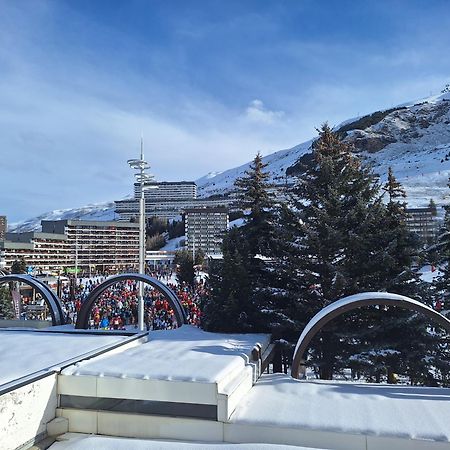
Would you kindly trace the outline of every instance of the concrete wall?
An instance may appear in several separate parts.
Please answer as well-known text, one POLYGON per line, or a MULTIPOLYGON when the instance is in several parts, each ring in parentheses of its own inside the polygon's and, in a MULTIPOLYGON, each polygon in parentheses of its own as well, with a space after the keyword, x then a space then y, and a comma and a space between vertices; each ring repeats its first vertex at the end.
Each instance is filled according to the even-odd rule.
POLYGON ((43 436, 46 432, 46 424, 54 418, 57 406, 56 377, 56 373, 49 376, 7 393, 0 396, 0 446, 2 450, 13 450, 23 445, 28 442, 33 442, 36 436, 43 436))

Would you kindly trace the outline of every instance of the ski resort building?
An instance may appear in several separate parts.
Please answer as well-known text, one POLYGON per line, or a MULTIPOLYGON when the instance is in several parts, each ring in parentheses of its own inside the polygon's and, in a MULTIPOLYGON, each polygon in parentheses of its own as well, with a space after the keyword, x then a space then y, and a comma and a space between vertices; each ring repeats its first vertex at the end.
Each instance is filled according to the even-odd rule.
POLYGON ((0 216, 0 241, 1 241, 5 240, 5 236, 7 231, 7 217, 5 216, 0 216))
MULTIPOLYGON (((234 204, 234 200, 222 197, 217 198, 201 199, 197 199, 197 187, 195 182, 183 181, 179 182, 148 182, 144 184, 145 212, 147 218, 153 217, 157 217, 169 220, 180 218, 184 211, 187 209, 209 207, 229 207, 234 204)), ((134 198, 115 201, 116 208, 114 213, 118 214, 120 221, 129 221, 139 216, 139 201, 141 190, 140 184, 135 182, 134 189, 134 198)))
MULTIPOLYGON (((144 195, 147 202, 173 201, 188 200, 194 200, 197 196, 197 186, 195 182, 191 181, 182 181, 178 182, 146 182, 144 185, 144 195)), ((140 183, 134 183, 134 197, 139 200, 141 193, 141 188, 140 183)))
POLYGON ((438 221, 436 216, 436 212, 433 208, 427 207, 422 208, 410 208, 406 209, 407 216, 406 221, 408 230, 418 235, 421 240, 428 243, 432 242, 436 239, 438 231, 438 221))
POLYGON ((87 272, 97 270, 115 272, 137 267, 139 254, 139 225, 134 223, 70 220, 57 220, 55 221, 41 221, 43 232, 6 233, 6 239, 0 242, 0 268, 10 270, 12 264, 15 260, 23 258, 31 272, 60 272, 77 270, 87 272))
POLYGON ((62 234, 66 235, 69 248, 69 258, 71 266, 86 271, 93 269, 115 272, 137 267, 139 255, 139 224, 113 221, 56 220, 58 221, 41 221, 43 232, 62 234))
POLYGON ((450 389, 442 388, 313 379, 298 375, 305 370, 306 351, 312 340, 330 320, 355 309, 373 305, 397 306, 426 316, 450 334, 450 320, 423 303, 407 297, 384 292, 366 292, 336 300, 318 312, 306 325, 298 338, 289 374, 284 370, 280 342, 268 334, 228 334, 207 332, 187 323, 187 315, 180 300, 168 287, 148 275, 129 274, 110 277, 94 290, 82 304, 75 327, 65 324, 60 302, 39 280, 19 275, 1 276, 0 286, 16 281, 29 283, 40 289, 52 311, 52 325, 44 329, 0 328, 0 433, 2 450, 26 449, 35 444, 51 450, 129 450, 173 449, 238 450, 288 449, 357 450, 450 450, 450 389), (165 295, 176 316, 177 328, 143 332, 88 330, 88 317, 100 295, 118 280, 127 277, 146 282, 165 295))
POLYGON ((196 250, 201 250, 207 254, 217 254, 222 252, 221 247, 224 232, 228 229, 229 220, 228 219, 228 210, 224 208, 215 207, 217 208, 193 208, 185 210, 185 228, 187 247, 188 251, 194 254, 196 250))
POLYGON ((201 449, 219 450, 307 449, 352 450, 450 450, 450 430, 448 426, 450 411, 450 389, 328 381, 297 380, 284 373, 264 374, 273 347, 269 335, 207 333, 188 324, 177 329, 130 335, 115 333, 78 333, 48 328, 37 331, 0 329, 0 356, 3 369, 0 378, 0 429, 2 450, 25 448, 41 441, 52 450, 79 450, 89 448, 102 450, 201 449))
POLYGON ((0 241, 0 267, 10 271, 13 262, 23 258, 30 270, 41 271, 61 271, 70 266, 70 247, 65 234, 59 233, 33 232, 26 232, 22 233, 6 233, 5 240, 0 241))

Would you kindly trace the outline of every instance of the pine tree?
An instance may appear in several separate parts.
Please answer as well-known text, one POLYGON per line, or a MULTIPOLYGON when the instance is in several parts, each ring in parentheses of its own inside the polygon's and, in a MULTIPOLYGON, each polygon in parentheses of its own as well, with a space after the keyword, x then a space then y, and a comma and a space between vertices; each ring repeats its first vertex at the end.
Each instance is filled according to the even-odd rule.
POLYGON ((429 203, 428 207, 430 208, 433 217, 436 217, 437 215, 437 206, 433 199, 431 197, 429 203))
MULTIPOLYGON (((404 197, 404 193, 390 170, 385 190, 389 197, 388 207, 383 204, 380 185, 370 169, 362 165, 358 158, 351 153, 351 148, 325 124, 319 132, 319 138, 313 145, 313 157, 304 174, 292 191, 294 219, 290 224, 294 238, 292 248, 296 258, 286 258, 284 279, 289 280, 287 297, 294 297, 292 318, 297 323, 306 323, 318 311, 332 302, 345 296, 366 291, 388 290, 403 283, 401 279, 411 261, 409 236, 405 233, 404 204, 397 199, 404 197)), ((360 332, 364 330, 374 331, 374 314, 373 308, 356 312, 336 319, 328 324, 312 344, 312 360, 319 368, 320 378, 330 379, 334 371, 349 365, 349 361, 366 350, 370 334, 360 332)), ((385 345, 379 342, 381 349, 385 345)))
POLYGON ((265 298, 261 296, 262 288, 268 283, 265 278, 267 258, 273 257, 277 236, 274 215, 274 198, 269 192, 269 174, 264 170, 267 165, 263 163, 261 155, 257 154, 244 176, 236 180, 235 185, 237 189, 240 207, 245 211, 245 220, 243 226, 231 230, 225 235, 223 243, 223 261, 210 266, 210 278, 211 296, 205 304, 204 328, 215 331, 270 331, 265 316, 265 298))
POLYGON ((4 287, 0 287, 0 319, 13 319, 15 316, 13 304, 10 292, 9 292, 8 288, 4 287))
POLYGON ((219 332, 246 332, 255 331, 255 327, 252 321, 255 312, 252 303, 252 280, 248 269, 252 263, 247 242, 242 239, 242 234, 238 228, 233 228, 226 235, 223 242, 223 260, 210 262, 208 284, 211 292, 210 296, 205 302, 203 306, 202 327, 207 330, 219 332))
MULTIPOLYGON (((368 379, 379 382, 382 376, 386 376, 389 382, 394 382, 394 373, 401 373, 409 375, 410 379, 417 383, 427 383, 430 379, 433 358, 438 347, 439 339, 434 333, 430 333, 430 322, 420 314, 393 307, 367 308, 362 312, 356 331, 361 349, 357 356, 353 355, 350 359, 354 368, 366 375, 368 379), (362 360, 363 364, 358 366, 362 360)), ((388 198, 384 213, 380 216, 379 231, 375 235, 380 248, 373 253, 380 255, 380 265, 375 269, 379 280, 378 289, 409 296, 422 302, 430 304, 431 293, 428 284, 420 280, 420 276, 411 269, 413 256, 418 254, 419 242, 417 237, 408 231, 406 224, 406 193, 389 167, 387 181, 382 189, 388 198)))
MULTIPOLYGON (((439 261, 439 268, 441 275, 434 281, 435 297, 435 302, 440 304, 442 308, 440 312, 450 318, 450 207, 448 204, 445 208, 444 222, 436 245, 434 246, 437 250, 439 261)), ((450 339, 440 334, 441 339, 438 345, 438 349, 434 361, 438 377, 442 385, 446 386, 450 386, 450 339)), ((450 189, 450 177, 447 184, 450 189)))
MULTIPOLYGON (((372 267, 378 255, 369 255, 376 240, 372 235, 378 228, 378 217, 383 208, 375 177, 368 169, 364 168, 356 157, 351 154, 349 146, 325 124, 319 131, 319 138, 313 143, 313 159, 304 169, 304 174, 291 191, 291 219, 287 225, 293 239, 286 256, 282 259, 283 267, 279 268, 286 283, 285 303, 291 306, 290 318, 300 326, 297 336, 314 314, 332 302, 346 295, 373 289, 376 283, 376 274, 372 267)), ((345 328, 343 320, 338 318, 329 324, 312 343, 313 364, 319 366, 320 378, 330 379, 339 365, 335 355, 346 350, 342 333, 345 328)))
MULTIPOLYGON (((444 306, 444 309, 450 311, 450 207, 448 204, 445 208, 444 222, 442 228, 438 237, 438 241, 435 247, 437 248, 439 259, 440 270, 443 274, 434 282, 437 293, 438 300, 442 302, 444 306)), ((450 189, 450 179, 449 177, 448 186, 450 189)))
POLYGON ((274 238, 272 211, 274 206, 274 202, 273 195, 270 194, 269 173, 265 171, 267 164, 263 163, 262 156, 258 153, 243 177, 236 179, 235 186, 237 188, 238 202, 241 209, 246 211, 245 222, 241 230, 248 242, 249 246, 249 253, 254 256, 259 255, 265 256, 270 255, 273 249, 271 248, 274 238))
POLYGON ((195 276, 194 263, 193 258, 191 253, 185 250, 178 250, 175 255, 174 263, 177 267, 176 276, 179 283, 186 283, 191 286, 195 285, 194 284, 195 276))
POLYGON ((14 274, 22 274, 26 273, 27 264, 26 263, 25 259, 22 257, 13 262, 11 268, 11 273, 14 274))

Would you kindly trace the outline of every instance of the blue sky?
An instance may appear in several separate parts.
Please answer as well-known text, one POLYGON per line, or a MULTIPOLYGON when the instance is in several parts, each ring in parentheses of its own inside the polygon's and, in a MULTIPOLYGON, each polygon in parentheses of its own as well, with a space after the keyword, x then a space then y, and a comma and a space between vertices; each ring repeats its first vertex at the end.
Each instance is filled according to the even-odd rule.
POLYGON ((448 1, 341 1, 296 0, 184 1, 0 0, 0 213, 7 214, 11 223, 48 211, 122 198, 131 193, 132 174, 125 161, 138 154, 141 131, 145 141, 146 155, 158 180, 196 179, 211 171, 220 171, 248 162, 258 150, 265 154, 301 143, 315 135, 315 128, 325 121, 336 124, 343 120, 439 92, 450 79, 450 17, 448 1))

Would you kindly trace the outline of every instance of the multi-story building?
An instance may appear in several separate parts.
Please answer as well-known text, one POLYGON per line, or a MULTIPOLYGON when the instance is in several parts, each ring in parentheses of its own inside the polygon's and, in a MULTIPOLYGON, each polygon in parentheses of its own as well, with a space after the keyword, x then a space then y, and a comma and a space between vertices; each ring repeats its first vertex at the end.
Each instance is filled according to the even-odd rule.
POLYGON ((226 208, 217 207, 213 208, 193 208, 185 210, 185 222, 186 242, 188 250, 193 253, 200 249, 209 254, 216 254, 221 253, 221 246, 224 232, 227 230, 229 221, 228 218, 228 211, 226 208))
POLYGON ((0 268, 9 270, 13 262, 18 259, 23 258, 29 268, 35 272, 49 271, 54 272, 72 271, 79 270, 86 272, 97 270, 115 272, 138 268, 139 255, 139 225, 134 223, 72 220, 57 220, 55 221, 41 221, 43 232, 7 233, 5 240, 0 242, 0 268))
MULTIPOLYGON (((172 200, 153 202, 145 202, 146 218, 157 217, 170 220, 180 218, 186 209, 208 207, 230 207, 234 201, 230 199, 217 199, 211 200, 205 199, 195 199, 191 200, 176 201, 172 200)), ((129 221, 139 216, 139 200, 133 199, 123 200, 115 201, 116 207, 115 211, 119 216, 119 221, 129 221)))
POLYGON ((436 238, 438 230, 438 222, 435 209, 428 207, 422 208, 410 208, 406 209, 407 216, 406 223, 408 230, 418 235, 424 242, 432 242, 436 238))
POLYGON ((43 232, 62 234, 66 235, 69 248, 69 259, 72 267, 76 267, 86 271, 93 269, 106 270, 115 272, 138 266, 139 254, 139 224, 133 223, 107 221, 61 220, 55 221, 41 221, 43 232))
MULTIPOLYGON (((213 207, 230 207, 236 202, 230 198, 197 199, 197 187, 195 182, 189 181, 182 181, 180 182, 148 182, 144 184, 145 212, 147 218, 154 217, 159 217, 165 219, 175 219, 181 217, 184 210, 192 208, 213 207)), ((139 201, 141 190, 140 183, 134 183, 134 198, 115 201, 116 208, 115 211, 118 215, 120 221, 128 221, 139 216, 139 201)))
POLYGON ((41 271, 61 271, 70 265, 69 252, 69 246, 66 234, 61 234, 41 232, 25 232, 23 233, 6 233, 6 239, 0 242, 0 266, 5 269, 10 270, 12 263, 16 260, 23 258, 30 270, 41 271))
POLYGON ((7 232, 7 217, 5 216, 0 216, 0 241, 4 241, 5 240, 5 236, 7 232))
MULTIPOLYGON (((146 182, 144 185, 144 195, 147 202, 173 201, 192 200, 197 197, 197 187, 195 182, 191 181, 169 182, 158 182, 146 182)), ((135 199, 140 199, 141 188, 140 183, 134 183, 134 195, 135 199)))

